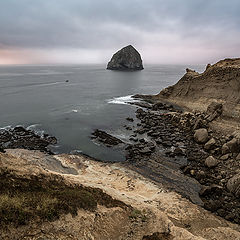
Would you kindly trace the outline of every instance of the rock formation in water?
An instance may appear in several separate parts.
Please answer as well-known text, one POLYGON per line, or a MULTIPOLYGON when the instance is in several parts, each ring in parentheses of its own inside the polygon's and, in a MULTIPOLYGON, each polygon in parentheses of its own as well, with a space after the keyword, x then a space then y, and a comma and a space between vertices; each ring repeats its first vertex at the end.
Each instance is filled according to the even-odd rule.
POLYGON ((132 71, 145 69, 143 67, 141 56, 137 50, 131 45, 129 45, 123 48, 113 55, 110 61, 107 66, 107 69, 111 70, 132 71))
POLYGON ((240 58, 236 59, 228 59, 222 60, 213 65, 208 64, 205 71, 201 74, 195 71, 188 69, 186 70, 186 74, 174 85, 167 88, 161 91, 156 97, 159 98, 164 98, 177 103, 185 106, 191 109, 195 109, 204 110, 210 103, 214 101, 223 104, 224 114, 230 117, 240 117, 240 58))

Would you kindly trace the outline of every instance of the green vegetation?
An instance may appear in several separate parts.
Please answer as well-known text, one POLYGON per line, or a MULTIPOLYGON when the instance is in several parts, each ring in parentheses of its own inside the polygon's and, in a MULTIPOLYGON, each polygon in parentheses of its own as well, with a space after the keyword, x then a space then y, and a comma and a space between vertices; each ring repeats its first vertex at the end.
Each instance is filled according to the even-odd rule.
POLYGON ((0 228, 12 224, 16 226, 26 224, 31 220, 35 220, 40 221, 47 220, 51 221, 59 218, 61 214, 71 213, 73 216, 77 214, 77 209, 82 209, 91 211, 95 210, 98 203, 107 207, 114 207, 118 206, 123 207, 127 206, 123 203, 113 199, 108 195, 104 193, 101 189, 79 186, 80 185, 71 186, 66 184, 61 176, 56 175, 44 176, 46 175, 33 176, 26 178, 23 176, 19 176, 5 169, 0 169, 0 228))
POLYGON ((147 218, 144 212, 145 211, 141 211, 139 210, 134 208, 131 212, 129 217, 131 220, 135 220, 140 219, 144 222, 148 219, 147 218))

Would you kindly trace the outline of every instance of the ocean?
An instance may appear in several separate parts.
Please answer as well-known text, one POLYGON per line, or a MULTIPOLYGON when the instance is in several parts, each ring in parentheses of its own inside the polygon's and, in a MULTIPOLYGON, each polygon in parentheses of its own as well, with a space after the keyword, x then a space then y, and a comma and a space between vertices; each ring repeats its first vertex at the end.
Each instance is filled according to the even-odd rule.
POLYGON ((25 65, 23 66, 0 66, 0 128, 12 127, 20 125, 36 131, 40 134, 47 133, 54 136, 58 139, 58 144, 50 148, 55 153, 76 153, 80 152, 91 156, 100 160, 109 161, 124 161, 124 157, 121 152, 114 149, 105 147, 91 140, 90 136, 94 129, 98 129, 105 130, 109 133, 127 142, 130 134, 123 126, 127 124, 126 117, 134 117, 136 107, 126 103, 132 101, 131 96, 135 94, 157 94, 162 89, 177 82, 183 76, 186 67, 192 68, 199 71, 203 71, 205 66, 199 65, 195 66, 167 65, 145 65, 144 71, 130 72, 110 71, 105 69, 106 65, 85 65, 45 66, 25 65))

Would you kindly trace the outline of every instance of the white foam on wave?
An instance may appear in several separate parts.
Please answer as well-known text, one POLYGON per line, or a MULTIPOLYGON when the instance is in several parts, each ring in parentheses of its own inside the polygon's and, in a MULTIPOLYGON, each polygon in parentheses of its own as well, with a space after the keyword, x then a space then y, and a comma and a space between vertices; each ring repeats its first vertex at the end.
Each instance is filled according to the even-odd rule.
POLYGON ((78 111, 79 110, 73 109, 72 112, 77 113, 78 111))
POLYGON ((39 128, 40 124, 33 124, 31 125, 26 128, 27 130, 31 130, 35 131, 38 126, 39 128))
POLYGON ((117 97, 109 100, 108 103, 115 104, 124 104, 126 105, 130 103, 138 102, 139 100, 134 99, 133 96, 134 95, 129 95, 127 96, 117 97))
POLYGON ((34 131, 33 132, 41 137, 43 137, 45 133, 45 131, 41 129, 40 128, 41 124, 40 124, 36 123, 38 124, 33 124, 28 126, 28 127, 25 128, 28 130, 34 131))
POLYGON ((1 127, 0 126, 0 130, 8 130, 12 128, 12 126, 10 125, 7 126, 1 127))

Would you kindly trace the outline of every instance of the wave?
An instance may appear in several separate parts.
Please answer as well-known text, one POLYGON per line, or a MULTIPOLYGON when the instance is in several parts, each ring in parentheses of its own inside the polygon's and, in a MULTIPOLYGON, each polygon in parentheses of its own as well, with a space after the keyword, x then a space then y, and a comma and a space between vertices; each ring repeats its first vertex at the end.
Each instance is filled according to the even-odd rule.
POLYGON ((12 126, 10 125, 7 126, 1 127, 0 126, 0 130, 8 130, 12 128, 12 126))
POLYGON ((140 101, 135 99, 134 100, 133 95, 130 95, 126 96, 118 97, 108 100, 108 103, 115 104, 122 104, 126 105, 130 103, 138 102, 140 101))
POLYGON ((20 124, 19 124, 15 126, 10 125, 2 127, 0 127, 0 130, 11 130, 15 128, 16 127, 22 127, 33 132, 39 136, 42 137, 44 136, 45 132, 44 130, 40 129, 41 124, 32 124, 26 127, 24 125, 20 124))
POLYGON ((33 125, 29 125, 29 126, 25 128, 28 130, 35 130, 38 126, 39 128, 40 124, 31 124, 33 125))
POLYGON ((44 136, 45 132, 44 130, 40 129, 41 124, 40 124, 36 123, 38 124, 33 124, 26 127, 26 130, 31 130, 32 131, 39 136, 42 137, 44 136))

